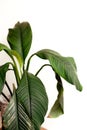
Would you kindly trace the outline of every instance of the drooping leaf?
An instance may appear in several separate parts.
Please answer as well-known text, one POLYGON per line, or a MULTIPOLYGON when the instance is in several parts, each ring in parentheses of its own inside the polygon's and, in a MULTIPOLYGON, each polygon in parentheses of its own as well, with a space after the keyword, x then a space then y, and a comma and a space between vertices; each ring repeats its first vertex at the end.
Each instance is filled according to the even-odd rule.
POLYGON ((9 29, 9 31, 7 39, 12 50, 14 50, 18 52, 21 57, 24 62, 25 60, 25 59, 30 49, 32 40, 32 33, 31 28, 28 22, 18 23, 20 22, 18 22, 13 29, 9 29))
POLYGON ((42 123, 43 123, 45 114, 46 114, 48 106, 48 100, 46 92, 44 86, 41 81, 40 79, 29 73, 25 72, 21 81, 20 86, 19 86, 17 91, 18 99, 22 104, 25 108, 26 112, 32 121, 34 125, 35 130, 39 130, 42 123))
POLYGON ((53 68, 56 73, 62 77, 67 81, 72 84, 75 85, 77 90, 81 91, 82 89, 82 85, 81 85, 77 75, 76 72, 76 65, 74 59, 70 57, 64 57, 62 56, 58 53, 52 50, 47 49, 43 49, 43 50, 37 52, 36 55, 43 59, 48 59, 53 68))
POLYGON ((6 72, 8 71, 9 63, 7 63, 1 66, 0 67, 0 95, 2 91, 2 89, 3 89, 6 77, 6 72))
POLYGON ((23 65, 23 63, 22 58, 20 56, 16 51, 9 48, 5 45, 0 43, 0 51, 4 51, 3 50, 11 57, 12 60, 14 55, 18 61, 18 62, 20 66, 21 69, 23 65))
POLYGON ((75 62, 73 58, 71 57, 67 57, 67 59, 73 66, 73 68, 74 66, 76 71, 77 71, 77 67, 75 62))
POLYGON ((12 97, 10 102, 6 110, 4 115, 3 116, 3 125, 5 130, 34 130, 32 123, 25 111, 25 110, 21 103, 19 102, 18 101, 16 93, 14 93, 13 97, 12 97))
POLYGON ((59 116, 64 113, 64 109, 63 96, 63 88, 62 81, 59 75, 57 74, 56 73, 57 85, 58 95, 56 100, 53 106, 50 111, 49 115, 47 116, 50 118, 55 118, 59 116))

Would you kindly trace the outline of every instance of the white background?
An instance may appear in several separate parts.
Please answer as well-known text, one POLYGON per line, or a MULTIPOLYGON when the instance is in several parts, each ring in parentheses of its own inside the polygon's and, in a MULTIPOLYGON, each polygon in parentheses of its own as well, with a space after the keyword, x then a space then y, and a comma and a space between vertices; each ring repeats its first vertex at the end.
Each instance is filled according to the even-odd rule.
MULTIPOLYGON (((66 56, 70 56, 74 57, 75 60, 77 65, 79 78, 83 86, 83 90, 82 92, 78 92, 75 88, 75 87, 67 83, 63 79, 64 89, 64 107, 65 111, 64 115, 56 119, 46 119, 43 125, 45 127, 49 130, 87 130, 87 46, 86 48, 87 40, 87 1, 85 0, 0 0, 0 42, 3 43, 7 44, 6 37, 8 32, 8 28, 12 28, 17 21, 23 22, 24 21, 28 21, 31 25, 33 33, 33 40, 31 50, 31 54, 41 49, 46 48, 52 49, 59 52, 61 55, 66 56)), ((56 82, 54 78, 54 75, 50 69, 46 67, 40 74, 45 85, 50 99, 49 106, 49 108, 52 104, 57 95, 56 89, 55 84, 56 86, 56 82)), ((43 61, 37 58, 34 58, 31 67, 31 72, 35 72, 37 68, 39 68, 41 62, 43 61)), ((7 57, 3 54, 1 58, 1 52, 0 54, 0 65, 7 60, 7 57)), ((12 76, 8 76, 9 81, 13 80, 12 76)))

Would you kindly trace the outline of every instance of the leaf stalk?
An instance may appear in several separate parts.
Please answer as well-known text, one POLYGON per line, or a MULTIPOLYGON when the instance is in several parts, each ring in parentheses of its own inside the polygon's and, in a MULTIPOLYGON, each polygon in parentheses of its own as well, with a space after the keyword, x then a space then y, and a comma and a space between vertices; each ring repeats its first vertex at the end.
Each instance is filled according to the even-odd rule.
POLYGON ((36 72, 35 76, 37 76, 42 69, 46 66, 48 66, 53 67, 49 64, 44 64, 44 66, 43 64, 37 72, 36 72))

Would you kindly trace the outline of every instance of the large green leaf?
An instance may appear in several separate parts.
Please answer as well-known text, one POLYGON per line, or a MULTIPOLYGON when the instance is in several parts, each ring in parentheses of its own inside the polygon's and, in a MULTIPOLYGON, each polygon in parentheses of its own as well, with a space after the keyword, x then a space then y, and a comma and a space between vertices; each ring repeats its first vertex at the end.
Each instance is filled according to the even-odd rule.
POLYGON ((18 86, 17 94, 19 102, 21 102, 25 109, 27 114, 28 114, 29 117, 32 121, 34 125, 35 130, 39 130, 42 123, 43 123, 45 114, 46 114, 48 106, 48 100, 46 92, 43 84, 39 78, 29 73, 25 72, 22 79, 19 88, 18 86))
POLYGON ((4 115, 3 116, 3 125, 5 130, 34 130, 32 123, 25 111, 24 107, 22 106, 20 102, 18 102, 18 99, 16 93, 14 93, 13 97, 12 97, 10 102, 6 110, 4 115))
POLYGON ((21 69, 23 67, 23 63, 22 59, 19 54, 19 53, 16 52, 16 51, 9 48, 5 45, 1 43, 0 44, 0 51, 4 51, 3 50, 11 57, 12 60, 14 55, 18 61, 18 62, 20 66, 21 69))
POLYGON ((8 71, 9 63, 7 63, 1 66, 0 67, 0 95, 2 91, 2 90, 4 86, 6 75, 7 69, 8 71))
POLYGON ((63 88, 62 81, 59 75, 57 74, 56 73, 57 85, 58 95, 56 100, 53 106, 50 111, 49 115, 47 116, 50 118, 55 118, 59 116, 64 113, 64 109, 63 96, 63 88))
POLYGON ((13 29, 9 29, 9 33, 8 34, 7 39, 12 50, 13 50, 17 51, 23 60, 24 61, 30 49, 32 40, 32 33, 31 28, 28 22, 18 23, 20 22, 18 22, 13 29))
POLYGON ((72 84, 75 85, 77 90, 81 91, 82 89, 82 87, 79 81, 78 77, 76 73, 76 65, 74 59, 71 57, 64 57, 62 56, 58 53, 52 50, 47 49, 43 49, 43 50, 37 52, 36 55, 43 59, 48 59, 53 68, 56 73, 62 77, 67 81, 72 84))

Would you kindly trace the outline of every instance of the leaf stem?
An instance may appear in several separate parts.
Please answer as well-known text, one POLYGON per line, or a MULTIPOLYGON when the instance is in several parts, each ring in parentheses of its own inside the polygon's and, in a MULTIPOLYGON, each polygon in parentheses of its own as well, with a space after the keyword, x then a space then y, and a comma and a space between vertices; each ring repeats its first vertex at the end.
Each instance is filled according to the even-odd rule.
POLYGON ((9 102, 10 101, 6 95, 2 92, 1 93, 5 99, 9 102))
POLYGON ((9 55, 13 62, 12 64, 10 61, 11 66, 12 65, 14 72, 17 83, 17 85, 19 85, 20 79, 19 73, 17 67, 17 65, 15 61, 13 56, 6 51, 8 55, 9 55), (14 63, 14 64, 13 65, 13 63, 14 63))
POLYGON ((9 91, 11 96, 12 96, 12 92, 6 80, 5 83, 5 84, 9 91))
POLYGON ((33 54, 32 54, 28 60, 26 70, 28 71, 30 63, 31 58, 35 55, 37 54, 35 53, 33 54))
POLYGON ((17 65, 13 57, 12 58, 14 65, 12 64, 15 75, 16 81, 17 81, 17 85, 19 85, 20 79, 19 73, 17 67, 17 65))
POLYGON ((20 78, 18 70, 16 65, 14 65, 14 71, 17 83, 18 86, 20 82, 20 78))
POLYGON ((42 65, 40 69, 36 72, 35 76, 37 76, 42 69, 46 66, 48 66, 53 67, 49 64, 45 64, 43 65, 42 65))

